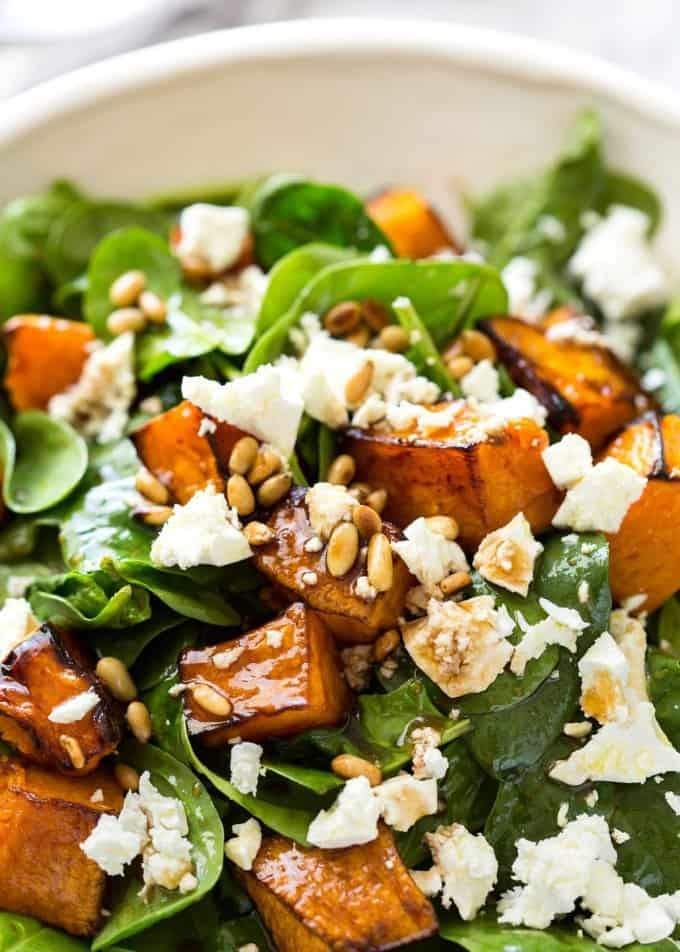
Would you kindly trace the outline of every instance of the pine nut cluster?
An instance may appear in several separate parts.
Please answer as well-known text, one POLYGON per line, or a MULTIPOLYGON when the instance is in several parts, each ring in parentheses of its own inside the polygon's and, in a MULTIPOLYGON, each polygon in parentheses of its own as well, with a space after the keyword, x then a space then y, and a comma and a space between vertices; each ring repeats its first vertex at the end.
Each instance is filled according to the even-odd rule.
POLYGON ((109 291, 109 299, 114 308, 107 320, 107 328, 114 337, 130 331, 139 332, 145 329, 149 323, 160 325, 166 321, 167 313, 167 305, 162 297, 147 287, 147 276, 142 270, 130 270, 120 275, 111 285, 109 291))

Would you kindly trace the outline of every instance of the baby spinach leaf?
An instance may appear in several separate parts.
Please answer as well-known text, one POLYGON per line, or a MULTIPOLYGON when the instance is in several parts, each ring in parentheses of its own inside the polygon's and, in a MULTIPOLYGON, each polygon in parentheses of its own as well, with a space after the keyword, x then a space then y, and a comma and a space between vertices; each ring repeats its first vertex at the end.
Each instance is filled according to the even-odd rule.
POLYGON ((218 929, 215 952, 236 952, 251 943, 261 952, 272 952, 273 947, 257 913, 252 912, 246 915, 221 924, 218 929))
POLYGON ((222 869, 223 861, 224 832, 222 822, 210 796, 192 771, 167 753, 151 745, 140 745, 130 740, 121 750, 121 756, 140 772, 149 770, 153 784, 165 795, 178 798, 184 805, 189 826, 189 836, 192 846, 192 858, 198 883, 196 889, 183 895, 176 891, 168 891, 158 888, 146 899, 139 895, 140 883, 135 874, 128 874, 118 890, 112 906, 112 914, 92 944, 94 952, 112 945, 182 911, 202 899, 217 883, 222 869))
POLYGON ((612 205, 622 205, 635 208, 646 214, 650 222, 649 232, 650 236, 654 235, 660 225, 662 217, 662 208, 659 196, 647 183, 627 173, 608 169, 606 173, 606 180, 604 194, 598 210, 604 212, 612 205))
POLYGON ((87 468, 88 454, 86 443, 72 427, 37 410, 29 410, 15 416, 12 434, 4 423, 0 425, 0 434, 3 471, 3 493, 6 505, 16 513, 31 514, 49 509, 67 496, 81 480, 87 468))
POLYGON ((314 242, 323 242, 336 246, 354 248, 360 251, 369 251, 380 245, 391 247, 388 239, 367 214, 360 199, 342 187, 306 181, 284 174, 270 176, 255 192, 250 208, 256 258, 265 270, 269 270, 277 261, 296 248, 314 242))
POLYGON ((647 655, 648 681, 648 687, 650 698, 653 702, 660 725, 676 748, 680 748, 680 660, 674 657, 670 657, 660 651, 650 650, 647 655))
POLYGON ((140 693, 149 691, 167 679, 171 678, 177 671, 178 659, 182 650, 197 643, 197 627, 194 623, 180 619, 180 624, 171 631, 161 640, 154 645, 152 650, 144 651, 136 661, 134 670, 135 682, 140 693))
POLYGON ((241 204, 239 196, 251 180, 240 180, 223 183, 205 184, 194 187, 181 188, 153 195, 146 200, 146 206, 171 212, 177 212, 192 204, 199 203, 205 203, 219 205, 228 205, 241 204))
POLYGON ((344 781, 331 772, 294 764, 281 763, 271 759, 266 759, 263 763, 267 773, 282 777, 296 786, 301 787, 318 795, 323 796, 338 789, 343 786, 344 781))
POLYGON ((186 573, 163 571, 152 566, 145 560, 124 558, 115 563, 116 572, 125 580, 148 590, 170 608, 180 614, 208 624, 223 626, 232 626, 238 623, 239 615, 229 603, 221 592, 197 585, 194 579, 186 573))
POLYGON ((418 678, 414 677, 392 692, 385 694, 364 694, 359 697, 359 721, 364 737, 371 743, 381 747, 400 747, 405 744, 410 727, 418 721, 440 729, 446 741, 462 732, 460 722, 451 721, 442 714, 429 698, 424 682, 418 678))
POLYGON ((680 412, 680 298, 675 297, 669 304, 661 322, 660 332, 649 348, 640 358, 640 365, 643 370, 659 370, 663 373, 662 384, 654 392, 655 397, 659 400, 666 412, 675 413, 680 412))
POLYGON ((334 431, 324 424, 320 424, 318 435, 318 478, 322 482, 326 477, 332 461, 336 455, 336 439, 334 431))
POLYGON ((680 599, 676 596, 667 600, 661 608, 658 619, 658 642, 663 648, 664 652, 669 653, 676 658, 680 658, 680 599))
POLYGON ((96 577, 73 572, 39 580, 32 585, 27 595, 34 613, 40 619, 44 619, 66 628, 84 629, 111 628, 128 628, 148 619, 151 614, 150 600, 147 591, 128 585, 121 585, 102 572, 96 577))
POLYGON ((34 919, 14 913, 0 911, 0 952, 85 952, 89 947, 86 943, 58 930, 52 928, 34 919))
MULTIPOLYGON (((135 664, 146 648, 162 634, 177 628, 184 620, 163 605, 154 604, 152 617, 123 631, 117 628, 99 628, 88 638, 99 656, 113 656, 120 659, 129 669, 135 664)), ((137 682, 139 690, 147 688, 137 682)), ((155 645, 154 652, 158 651, 155 645)))
POLYGON ((32 258, 12 251, 4 222, 0 222, 0 322, 20 313, 41 312, 46 306, 48 299, 47 284, 40 263, 32 258))
POLYGON ((408 298, 398 297, 392 304, 393 309, 399 323, 409 334, 412 344, 406 356, 416 367, 419 372, 432 379, 443 391, 457 395, 461 393, 459 385, 450 375, 426 327, 408 298))

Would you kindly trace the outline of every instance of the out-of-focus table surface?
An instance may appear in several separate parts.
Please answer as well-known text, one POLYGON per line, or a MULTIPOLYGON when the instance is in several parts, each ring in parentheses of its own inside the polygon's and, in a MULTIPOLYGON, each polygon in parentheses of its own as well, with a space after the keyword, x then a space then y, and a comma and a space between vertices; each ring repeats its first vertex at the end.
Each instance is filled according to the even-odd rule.
POLYGON ((680 23, 680 0, 549 0, 409 0, 261 0, 117 0, 112 6, 95 0, 0 0, 0 97, 11 95, 40 81, 105 56, 168 39, 219 28, 300 17, 369 16, 438 18, 543 38, 594 54, 680 90, 680 55, 677 48, 680 23))

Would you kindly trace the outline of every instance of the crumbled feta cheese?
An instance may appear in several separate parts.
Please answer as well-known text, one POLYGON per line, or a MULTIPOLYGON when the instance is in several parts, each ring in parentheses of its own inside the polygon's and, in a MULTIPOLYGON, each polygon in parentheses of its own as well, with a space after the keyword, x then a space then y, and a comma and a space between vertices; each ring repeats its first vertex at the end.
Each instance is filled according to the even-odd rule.
POLYGON ((353 509, 358 505, 358 500, 348 492, 345 486, 333 484, 326 482, 317 482, 307 492, 305 498, 310 524, 316 536, 327 542, 334 528, 342 521, 347 521, 351 519, 353 509))
POLYGON ((422 817, 435 814, 438 808, 437 783, 435 778, 419 779, 404 773, 383 782, 372 790, 378 801, 381 814, 386 824, 399 832, 406 832, 422 817))
POLYGON ((207 305, 226 309, 230 317, 246 319, 256 317, 259 312, 268 284, 268 277, 257 265, 250 265, 233 274, 226 275, 219 281, 212 283, 201 295, 201 301, 207 305))
POLYGON ((650 367, 643 375, 641 379, 642 385, 646 391, 653 392, 662 388, 665 384, 667 380, 667 375, 665 371, 660 368, 654 367, 650 367))
POLYGON ((666 801, 672 810, 676 815, 680 816, 680 795, 674 793, 668 790, 664 795, 666 801))
POLYGON ((195 256, 206 262, 215 274, 225 270, 236 262, 240 255, 249 229, 249 214, 245 209, 237 206, 220 206, 204 203, 196 203, 183 209, 179 217, 180 239, 176 249, 180 258, 195 256))
POLYGON ((226 857, 240 868, 247 871, 251 869, 262 842, 262 831, 259 823, 255 818, 251 818, 246 821, 232 826, 232 832, 236 835, 227 840, 224 847, 226 857))
POLYGON ((587 806, 593 809, 597 803, 599 799, 599 795, 597 789, 591 789, 587 794, 584 799, 587 806))
POLYGON ((32 575, 11 575, 7 577, 6 588, 7 597, 22 599, 27 590, 36 578, 32 575))
POLYGON ((649 219, 642 211, 625 206, 615 205, 609 209, 607 215, 591 227, 583 237, 568 265, 570 273, 581 280, 585 294, 598 304, 607 319, 617 321, 635 318, 646 311, 663 304, 668 294, 667 278, 654 258, 648 241, 649 219))
POLYGON ((370 582, 367 576, 361 575, 356 580, 353 586, 353 591, 356 596, 364 601, 371 602, 375 600, 378 594, 377 590, 370 582))
POLYGON ((590 446, 587 441, 577 434, 570 433, 562 437, 559 442, 553 444, 545 449, 542 454, 542 459, 555 486, 560 489, 571 489, 582 479, 587 476, 592 468, 592 454, 590 446))
POLYGON ((95 348, 86 360, 78 380, 66 390, 52 397, 47 405, 50 416, 67 421, 86 438, 96 438, 98 442, 104 443, 118 439, 124 434, 128 419, 129 409, 136 392, 134 365, 134 336, 130 331, 117 337, 108 346, 95 348))
POLYGON ((616 828, 611 829, 611 835, 614 842, 618 845, 623 845, 631 839, 630 834, 616 828))
POLYGON ((515 628, 505 608, 496 612, 493 597, 479 596, 461 602, 430 600, 427 607, 427 617, 402 625, 403 644, 416 665, 450 697, 456 697, 485 690, 496 678, 510 659, 513 649, 507 638, 515 628))
POLYGON ((141 854, 143 847, 147 840, 146 818, 141 814, 143 825, 141 832, 135 828, 128 828, 126 821, 126 806, 118 818, 105 814, 100 817, 95 828, 81 845, 83 852, 110 876, 123 875, 125 867, 141 854))
POLYGON ((268 646, 277 649, 282 645, 284 637, 284 631, 280 629, 268 629, 266 633, 265 638, 268 646))
POLYGON ((445 776, 449 766, 449 762, 439 749, 442 739, 440 732, 431 727, 417 727, 410 733, 410 739, 413 745, 412 758, 414 776, 419 779, 424 779, 432 777, 439 781, 445 776))
POLYGON ((203 416, 201 420, 197 431, 199 437, 204 437, 214 433, 216 431, 217 427, 216 423, 208 417, 203 416))
POLYGON ((321 810, 311 823, 307 832, 307 838, 311 844, 324 849, 344 848, 369 842, 377 838, 380 812, 380 804, 367 779, 361 775, 347 781, 333 805, 327 810, 321 810))
POLYGON ((303 546, 304 551, 310 553, 320 553, 323 549, 323 541, 315 535, 306 540, 303 546))
POLYGON ((559 528, 570 528, 579 532, 596 531, 611 533, 618 532, 629 508, 640 498, 646 486, 646 480, 631 468, 612 458, 608 458, 593 467, 567 494, 553 520, 553 525, 559 528))
POLYGON ((509 297, 509 312, 514 315, 522 317, 531 322, 535 322, 547 312, 552 299, 552 293, 547 289, 537 291, 536 286, 539 274, 536 262, 526 257, 518 256, 509 261, 502 270, 501 276, 509 297))
POLYGON ((392 547, 429 594, 440 594, 437 587, 442 580, 454 571, 467 571, 469 567, 464 552, 456 542, 447 539, 440 533, 434 530, 425 518, 420 517, 404 529, 405 540, 392 543, 392 547))
POLYGON ((549 645, 557 644, 574 653, 577 647, 577 641, 580 634, 588 625, 576 610, 556 605, 547 599, 539 598, 539 605, 546 613, 547 617, 534 625, 520 624, 524 631, 524 636, 515 649, 510 667, 514 674, 523 675, 527 664, 530 660, 540 657, 549 645))
POLYGON ((454 904, 461 918, 466 921, 474 919, 486 900, 496 882, 498 871, 498 865, 493 849, 482 834, 472 835, 461 823, 448 826, 441 826, 433 833, 426 834, 425 838, 431 851, 435 864, 433 868, 439 873, 443 887, 441 904, 447 909, 454 904))
POLYGON ((91 688, 88 690, 80 693, 64 701, 53 708, 48 716, 48 720, 57 724, 68 724, 75 723, 81 720, 89 713, 101 702, 97 692, 91 688))
POLYGON ((499 374, 490 359, 482 359, 461 379, 460 384, 463 394, 469 398, 473 398, 482 403, 489 403, 499 399, 499 374))
POLYGON ((268 364, 260 367, 254 372, 223 384, 200 376, 184 377, 182 383, 182 395, 196 405, 205 413, 217 420, 229 423, 271 445, 287 459, 293 451, 303 410, 303 403, 297 379, 286 367, 268 364))
POLYGON ((484 422, 485 429, 492 434, 503 429, 507 423, 522 419, 530 419, 540 427, 544 427, 547 417, 547 410, 532 394, 522 388, 517 388, 512 395, 489 404, 481 404, 480 409, 485 413, 484 422))
POLYGON ((566 236, 566 230, 562 221, 552 215, 545 214, 540 216, 536 223, 536 229, 540 235, 549 241, 555 244, 559 244, 565 240, 566 236))
POLYGON ((409 870, 411 877, 421 892, 427 897, 432 898, 436 896, 441 892, 443 884, 441 876, 437 867, 434 866, 427 870, 409 870))
POLYGON ((161 398, 155 394, 140 401, 139 406, 139 410, 144 413, 154 416, 160 414, 163 410, 163 406, 161 398))
POLYGON ((230 778, 233 785, 240 793, 256 796, 259 778, 261 771, 261 760, 264 749, 259 745, 252 742, 243 741, 231 747, 230 758, 230 778))
POLYGON ((577 590, 577 596, 580 604, 587 604, 589 600, 590 594, 590 589, 588 581, 584 579, 579 584, 577 590))
POLYGON ((230 668, 244 652, 245 648, 237 645, 230 648, 225 649, 216 653, 212 657, 212 661, 216 668, 223 670, 230 668))
POLYGON ((536 557, 543 551, 543 546, 535 540, 529 523, 523 513, 518 513, 508 524, 488 534, 481 542, 473 560, 473 565, 485 579, 510 591, 526 596, 533 577, 536 557))
POLYGON ((252 550, 240 527, 235 511, 230 509, 223 494, 219 493, 211 485, 192 496, 187 504, 174 506, 173 514, 163 526, 151 548, 151 559, 155 564, 168 567, 175 566, 185 569, 200 565, 224 566, 244 560, 252 555, 252 550))
POLYGON ((630 322, 605 321, 601 333, 603 343, 618 359, 627 364, 632 364, 642 337, 643 329, 639 324, 630 322))
POLYGON ((318 582, 319 578, 317 572, 313 571, 303 571, 300 576, 300 580, 304 586, 315 586, 318 582))
POLYGON ((352 690, 358 692, 365 690, 370 682, 373 645, 355 645, 341 651, 341 657, 345 679, 352 690))
POLYGON ((628 714, 625 692, 630 670, 628 660, 619 646, 609 632, 603 632, 578 662, 578 668, 581 680, 581 708, 588 717, 592 717, 603 723, 614 720, 625 720, 628 714))
POLYGON ((38 623, 32 613, 30 604, 23 598, 7 598, 0 610, 0 663, 37 627, 38 623))
POLYGON ((564 828, 567 824, 568 820, 569 808, 569 803, 565 801, 566 802, 562 802, 558 810, 556 821, 559 828, 564 828))

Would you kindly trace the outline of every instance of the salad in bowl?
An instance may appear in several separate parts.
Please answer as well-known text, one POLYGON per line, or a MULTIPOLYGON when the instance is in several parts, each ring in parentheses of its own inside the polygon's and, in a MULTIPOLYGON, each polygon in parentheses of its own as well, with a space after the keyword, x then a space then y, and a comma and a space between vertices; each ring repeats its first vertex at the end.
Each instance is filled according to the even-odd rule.
POLYGON ((540 952, 606 947, 671 951, 680 918, 680 458, 680 309, 653 240, 663 212, 652 188, 610 164, 597 114, 581 114, 554 162, 471 202, 469 235, 457 234, 417 189, 391 184, 364 199, 339 186, 282 173, 137 203, 93 197, 67 181, 10 202, 0 216, 0 309, 5 356, 0 425, 0 949, 340 952, 396 949, 540 952))

